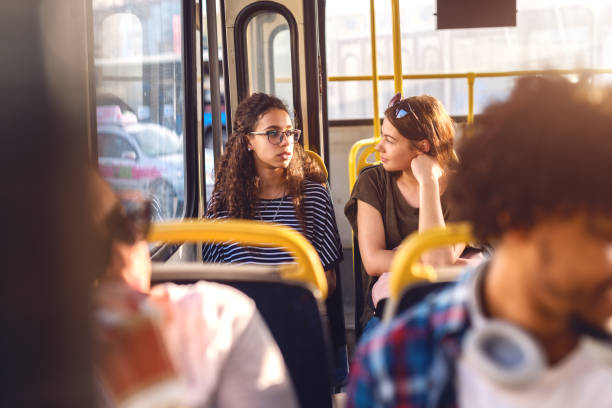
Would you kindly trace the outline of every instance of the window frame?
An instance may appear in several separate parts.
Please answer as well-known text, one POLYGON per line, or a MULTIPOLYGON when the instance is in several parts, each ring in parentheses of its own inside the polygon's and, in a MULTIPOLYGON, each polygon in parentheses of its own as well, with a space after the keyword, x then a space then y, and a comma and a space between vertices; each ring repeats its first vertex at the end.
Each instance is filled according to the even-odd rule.
POLYGON ((267 1, 260 1, 248 5, 241 10, 236 19, 235 28, 235 41, 237 82, 236 86, 239 103, 248 96, 249 86, 248 76, 247 39, 247 28, 252 19, 259 14, 264 12, 277 13, 284 17, 289 27, 291 58, 291 68, 293 101, 294 119, 294 127, 302 129, 302 120, 301 116, 302 108, 300 95, 299 51, 298 42, 298 32, 297 23, 292 13, 284 6, 278 3, 267 1))

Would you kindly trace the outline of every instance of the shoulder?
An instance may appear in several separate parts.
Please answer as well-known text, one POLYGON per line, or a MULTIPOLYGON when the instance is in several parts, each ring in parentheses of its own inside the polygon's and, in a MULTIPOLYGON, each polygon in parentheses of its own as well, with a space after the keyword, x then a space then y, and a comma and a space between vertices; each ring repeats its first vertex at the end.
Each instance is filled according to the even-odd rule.
POLYGON ((374 199, 378 200, 381 195, 385 195, 386 189, 390 182, 391 174, 385 170, 382 164, 367 167, 361 171, 352 190, 351 198, 361 199, 368 202, 374 199))
POLYGON ((364 168, 360 173, 358 177, 357 182, 365 180, 382 181, 387 179, 390 175, 384 168, 382 164, 377 164, 379 165, 374 165, 364 168))
POLYGON ((317 200, 325 202, 330 200, 330 195, 328 189, 323 185, 313 181, 309 180, 305 180, 303 185, 304 187, 304 191, 305 201, 317 200))
POLYGON ((255 313, 256 309, 253 301, 241 292, 229 286, 210 282, 202 281, 189 285, 164 284, 154 288, 155 291, 165 292, 173 310, 175 318, 186 321, 199 322, 209 329, 222 331, 227 330, 231 332, 236 336, 245 328, 255 313))

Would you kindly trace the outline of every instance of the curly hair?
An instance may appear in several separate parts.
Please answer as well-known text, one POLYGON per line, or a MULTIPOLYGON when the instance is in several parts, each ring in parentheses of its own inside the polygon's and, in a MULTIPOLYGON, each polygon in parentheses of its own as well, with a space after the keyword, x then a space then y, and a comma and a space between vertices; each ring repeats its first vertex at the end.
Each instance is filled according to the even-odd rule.
POLYGON ((402 99, 385 110, 385 117, 398 131, 401 135, 412 141, 428 140, 431 148, 427 154, 434 157, 442 167, 449 168, 454 161, 453 148, 455 130, 452 119, 442 104, 435 97, 428 95, 422 95, 402 99), (401 109, 408 113, 398 118, 397 113, 401 109))
MULTIPOLYGON (((265 113, 273 109, 279 109, 289 113, 286 105, 278 98, 262 93, 254 93, 239 104, 236 110, 233 125, 233 131, 228 140, 216 174, 213 196, 209 211, 213 216, 225 210, 230 218, 255 219, 255 210, 259 201, 258 194, 260 186, 260 181, 256 170, 253 152, 247 150, 248 144, 247 135, 255 128, 257 123, 265 113)), ((326 179, 318 164, 312 160, 299 143, 295 143, 292 160, 285 172, 286 192, 292 199, 298 220, 304 227, 304 180, 307 179, 325 185, 326 179)))
POLYGON ((447 193, 459 218, 473 223, 475 238, 483 240, 498 238, 509 230, 530 230, 542 217, 551 216, 565 217, 580 211, 611 215, 612 211, 612 141, 609 136, 612 131, 612 89, 599 88, 583 83, 574 84, 562 77, 530 77, 519 80, 508 100, 491 105, 484 112, 472 137, 463 139, 458 151, 461 162, 449 184, 447 193))

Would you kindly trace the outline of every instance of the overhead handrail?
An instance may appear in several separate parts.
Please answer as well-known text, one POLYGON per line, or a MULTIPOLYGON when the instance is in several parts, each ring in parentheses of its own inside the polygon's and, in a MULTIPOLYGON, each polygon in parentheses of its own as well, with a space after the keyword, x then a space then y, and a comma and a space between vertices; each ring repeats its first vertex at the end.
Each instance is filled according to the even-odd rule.
MULTIPOLYGON (((475 72, 453 73, 419 74, 403 74, 400 78, 409 80, 426 79, 452 79, 463 78, 467 80, 468 86, 468 111, 467 124, 474 124, 474 86, 476 78, 504 77, 521 76, 550 75, 572 75, 589 74, 593 75, 598 74, 612 74, 612 69, 603 69, 595 68, 593 69, 559 69, 537 70, 525 70, 494 72, 475 72)), ((328 76, 327 81, 332 82, 357 81, 370 81, 373 77, 370 75, 344 75, 340 76, 328 76)), ((389 74, 378 75, 378 80, 394 80, 396 76, 389 74)))
POLYGON ((327 281, 317 252, 304 236, 287 226, 248 220, 190 220, 154 223, 147 238, 151 242, 181 243, 186 242, 209 242, 219 244, 233 242, 246 245, 282 247, 295 258, 296 264, 279 264, 279 271, 282 277, 286 279, 304 282, 314 286, 316 297, 324 300, 328 293, 327 281))
POLYGON ((389 302, 385 309, 385 320, 389 319, 389 314, 393 314, 399 301, 399 297, 406 287, 422 280, 433 282, 439 280, 439 275, 431 265, 421 264, 420 259, 421 255, 428 250, 441 246, 473 242, 471 225, 467 223, 451 224, 441 228, 434 228, 420 233, 416 231, 403 240, 393 258, 391 269, 389 302))

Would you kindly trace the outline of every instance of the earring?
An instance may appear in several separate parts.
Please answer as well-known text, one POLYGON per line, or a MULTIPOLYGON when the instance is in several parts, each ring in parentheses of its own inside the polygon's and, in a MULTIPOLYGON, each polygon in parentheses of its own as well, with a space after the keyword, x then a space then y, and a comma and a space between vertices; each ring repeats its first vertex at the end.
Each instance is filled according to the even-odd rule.
POLYGON ((252 151, 252 149, 249 145, 247 148, 248 151, 252 151))

